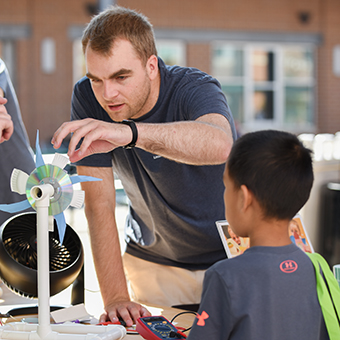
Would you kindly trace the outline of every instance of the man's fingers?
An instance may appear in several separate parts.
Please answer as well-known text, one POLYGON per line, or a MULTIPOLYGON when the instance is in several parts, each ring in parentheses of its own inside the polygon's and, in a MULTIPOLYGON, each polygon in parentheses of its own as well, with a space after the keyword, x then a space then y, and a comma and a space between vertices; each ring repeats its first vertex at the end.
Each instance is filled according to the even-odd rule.
POLYGON ((109 320, 108 315, 105 311, 103 314, 102 313, 99 319, 99 323, 105 322, 109 320))
POLYGON ((120 303, 107 309, 107 312, 102 315, 100 319, 101 322, 109 321, 113 322, 117 322, 119 317, 124 321, 127 327, 129 327, 136 323, 138 318, 144 316, 150 316, 151 314, 146 308, 137 303, 129 301, 125 303, 120 303))
POLYGON ((134 323, 136 323, 138 318, 140 317, 151 316, 151 314, 145 307, 141 306, 133 306, 133 307, 129 309, 131 315, 134 321, 134 323))
POLYGON ((55 132, 52 138, 51 142, 54 146, 56 149, 60 147, 62 142, 66 137, 68 135, 79 129, 79 128, 85 124, 88 124, 89 119, 85 119, 83 120, 79 120, 70 122, 66 122, 61 125, 55 132))
POLYGON ((141 315, 142 317, 146 317, 151 316, 151 313, 144 307, 142 307, 141 310, 141 315))
MULTIPOLYGON (((133 325, 133 321, 130 315, 129 309, 124 307, 122 308, 118 308, 117 311, 122 319, 123 319, 126 324, 127 327, 131 327, 133 325)), ((113 322, 117 320, 113 320, 110 313, 110 318, 113 322)))
POLYGON ((82 138, 83 138, 83 140, 80 149, 80 154, 84 154, 87 149, 91 144, 93 141, 97 139, 98 131, 98 123, 94 121, 90 121, 86 124, 81 126, 73 132, 73 135, 70 141, 69 146, 69 155, 72 155, 76 149, 77 146, 82 138))

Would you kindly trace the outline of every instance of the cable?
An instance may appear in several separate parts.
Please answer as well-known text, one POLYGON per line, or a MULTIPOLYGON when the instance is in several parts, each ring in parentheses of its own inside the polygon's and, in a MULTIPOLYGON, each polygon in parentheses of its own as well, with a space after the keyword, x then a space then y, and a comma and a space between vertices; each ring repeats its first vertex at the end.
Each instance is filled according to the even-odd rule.
MULTIPOLYGON (((196 317, 197 313, 193 311, 184 311, 186 312, 181 312, 177 314, 172 318, 170 322, 173 323, 174 320, 179 316, 185 314, 194 314, 196 317)), ((181 328, 183 327, 175 327, 180 330, 182 331, 180 332, 185 332, 190 330, 192 327, 192 326, 186 329, 181 328)))

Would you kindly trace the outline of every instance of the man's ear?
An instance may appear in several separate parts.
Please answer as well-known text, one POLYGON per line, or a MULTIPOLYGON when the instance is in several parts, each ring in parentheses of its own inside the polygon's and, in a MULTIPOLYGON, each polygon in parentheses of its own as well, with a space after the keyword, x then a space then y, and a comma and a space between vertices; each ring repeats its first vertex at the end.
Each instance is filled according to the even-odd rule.
POLYGON ((241 185, 240 190, 241 188, 242 202, 242 209, 244 213, 252 204, 253 202, 253 194, 248 188, 246 185, 241 185))
POLYGON ((151 56, 150 56, 147 62, 146 66, 150 80, 152 80, 157 77, 158 73, 158 60, 157 56, 153 55, 151 56))

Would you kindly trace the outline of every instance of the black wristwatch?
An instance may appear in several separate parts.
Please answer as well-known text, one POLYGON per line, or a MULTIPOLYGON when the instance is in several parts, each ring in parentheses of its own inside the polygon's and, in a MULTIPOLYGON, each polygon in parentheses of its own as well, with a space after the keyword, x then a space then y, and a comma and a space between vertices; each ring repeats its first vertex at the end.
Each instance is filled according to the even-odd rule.
POLYGON ((130 149, 134 147, 135 147, 138 137, 138 131, 135 122, 131 120, 124 120, 120 123, 130 126, 132 133, 132 138, 131 142, 124 146, 122 146, 126 149, 130 149))

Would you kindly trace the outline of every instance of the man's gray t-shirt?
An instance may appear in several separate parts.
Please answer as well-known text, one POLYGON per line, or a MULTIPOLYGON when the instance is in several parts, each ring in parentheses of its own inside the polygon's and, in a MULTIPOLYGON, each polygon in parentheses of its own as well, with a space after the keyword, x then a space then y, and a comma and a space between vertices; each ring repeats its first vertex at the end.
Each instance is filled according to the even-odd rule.
MULTIPOLYGON (((193 269, 205 269, 225 256, 222 244, 215 226, 215 220, 224 219, 224 207, 223 198, 224 186, 222 181, 224 164, 208 166, 193 166, 175 162, 137 148, 128 150, 120 147, 109 153, 94 155, 81 160, 77 165, 104 167, 112 166, 121 181, 130 201, 129 213, 126 226, 127 252, 146 260, 158 263, 193 269)), ((176 66, 166 66, 160 58, 159 65, 161 77, 161 85, 158 101, 152 110, 134 121, 146 123, 162 123, 194 120, 205 114, 216 113, 225 116, 230 122, 234 139, 236 135, 233 119, 219 83, 212 77, 196 69, 176 66)), ((75 87, 72 102, 72 120, 90 118, 113 122, 95 99, 90 82, 87 78, 82 78, 75 87)))

